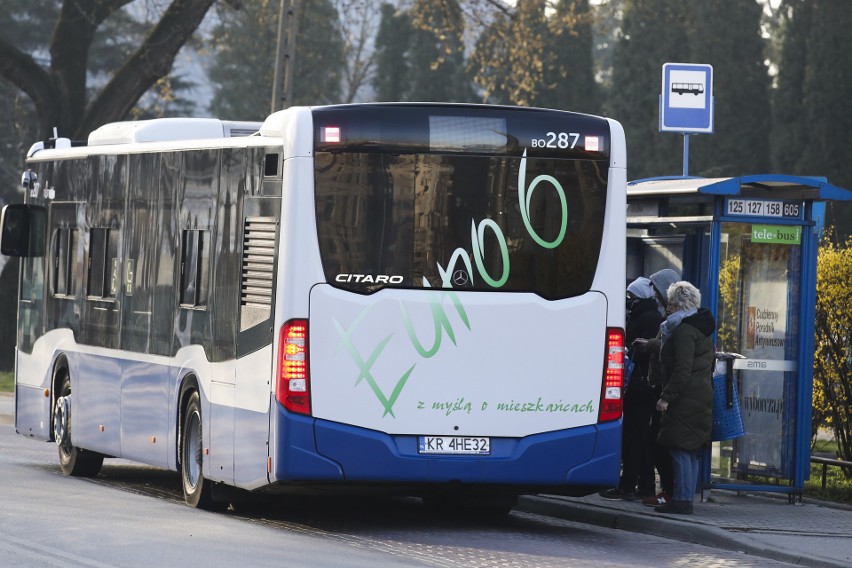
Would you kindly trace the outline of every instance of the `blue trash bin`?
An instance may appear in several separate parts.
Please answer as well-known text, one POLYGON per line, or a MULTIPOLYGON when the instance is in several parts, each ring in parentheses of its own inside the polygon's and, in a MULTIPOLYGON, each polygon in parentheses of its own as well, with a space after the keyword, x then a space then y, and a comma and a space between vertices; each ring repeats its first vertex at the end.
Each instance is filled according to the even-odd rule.
POLYGON ((745 432, 735 384, 731 380, 731 390, 728 389, 728 379, 726 375, 714 375, 713 380, 713 390, 714 394, 713 405, 713 418, 711 440, 716 441, 727 440, 743 436, 745 432))
POLYGON ((732 439, 744 436, 744 427, 738 397, 736 383, 734 379, 733 360, 737 358, 744 358, 740 355, 729 353, 716 353, 717 361, 723 361, 724 373, 713 375, 713 420, 711 437, 712 441, 720 441, 732 439))

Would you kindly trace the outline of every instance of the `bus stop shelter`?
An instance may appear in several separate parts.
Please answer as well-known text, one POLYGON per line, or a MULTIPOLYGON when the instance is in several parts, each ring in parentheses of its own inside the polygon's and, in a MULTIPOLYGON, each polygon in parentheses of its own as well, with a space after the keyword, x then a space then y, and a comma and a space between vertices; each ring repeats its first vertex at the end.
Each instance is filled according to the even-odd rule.
POLYGON ((701 290, 703 304, 711 310, 717 320, 716 351, 740 354, 728 368, 737 389, 736 408, 742 421, 741 435, 731 439, 714 441, 702 459, 702 488, 786 492, 792 501, 800 497, 810 470, 810 458, 817 250, 823 227, 826 201, 852 201, 852 191, 832 185, 822 178, 768 174, 725 178, 658 178, 630 182, 627 192, 627 280, 672 267, 701 290))

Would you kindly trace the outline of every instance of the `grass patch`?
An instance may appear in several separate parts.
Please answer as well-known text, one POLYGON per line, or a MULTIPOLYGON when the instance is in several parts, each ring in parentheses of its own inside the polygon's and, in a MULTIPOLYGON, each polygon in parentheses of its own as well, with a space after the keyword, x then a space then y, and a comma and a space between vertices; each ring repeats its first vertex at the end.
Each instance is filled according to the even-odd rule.
MULTIPOLYGON (((828 465, 825 470, 826 488, 822 489, 823 464, 811 463, 810 479, 805 482, 805 495, 816 499, 843 503, 852 505, 852 476, 848 476, 841 467, 828 465)), ((836 459, 837 451, 837 444, 832 440, 818 440, 812 450, 812 454, 824 454, 832 459, 836 459)))
POLYGON ((14 372, 0 372, 0 392, 6 392, 10 393, 14 392, 14 372))

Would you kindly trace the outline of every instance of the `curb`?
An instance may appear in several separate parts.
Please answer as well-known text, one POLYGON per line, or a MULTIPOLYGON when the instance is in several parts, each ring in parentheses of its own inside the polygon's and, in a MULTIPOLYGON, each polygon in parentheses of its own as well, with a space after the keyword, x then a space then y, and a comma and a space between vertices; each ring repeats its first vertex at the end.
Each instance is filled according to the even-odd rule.
POLYGON ((734 536, 726 530, 694 521, 689 521, 649 514, 645 515, 579 503, 556 496, 525 496, 520 498, 516 509, 524 512, 533 513, 586 524, 661 537, 750 555, 813 568, 841 568, 845 565, 829 560, 820 559, 751 542, 744 538, 734 536))

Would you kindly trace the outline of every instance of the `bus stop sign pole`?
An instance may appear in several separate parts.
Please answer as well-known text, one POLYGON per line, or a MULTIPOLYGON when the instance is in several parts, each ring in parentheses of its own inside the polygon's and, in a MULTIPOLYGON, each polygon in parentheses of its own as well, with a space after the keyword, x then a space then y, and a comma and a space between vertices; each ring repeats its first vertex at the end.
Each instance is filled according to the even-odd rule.
POLYGON ((709 64, 664 63, 662 70, 662 88, 660 98, 660 131, 682 132, 684 136, 683 176, 688 178, 689 137, 690 133, 713 133, 714 101, 712 93, 712 84, 713 68, 709 64))

